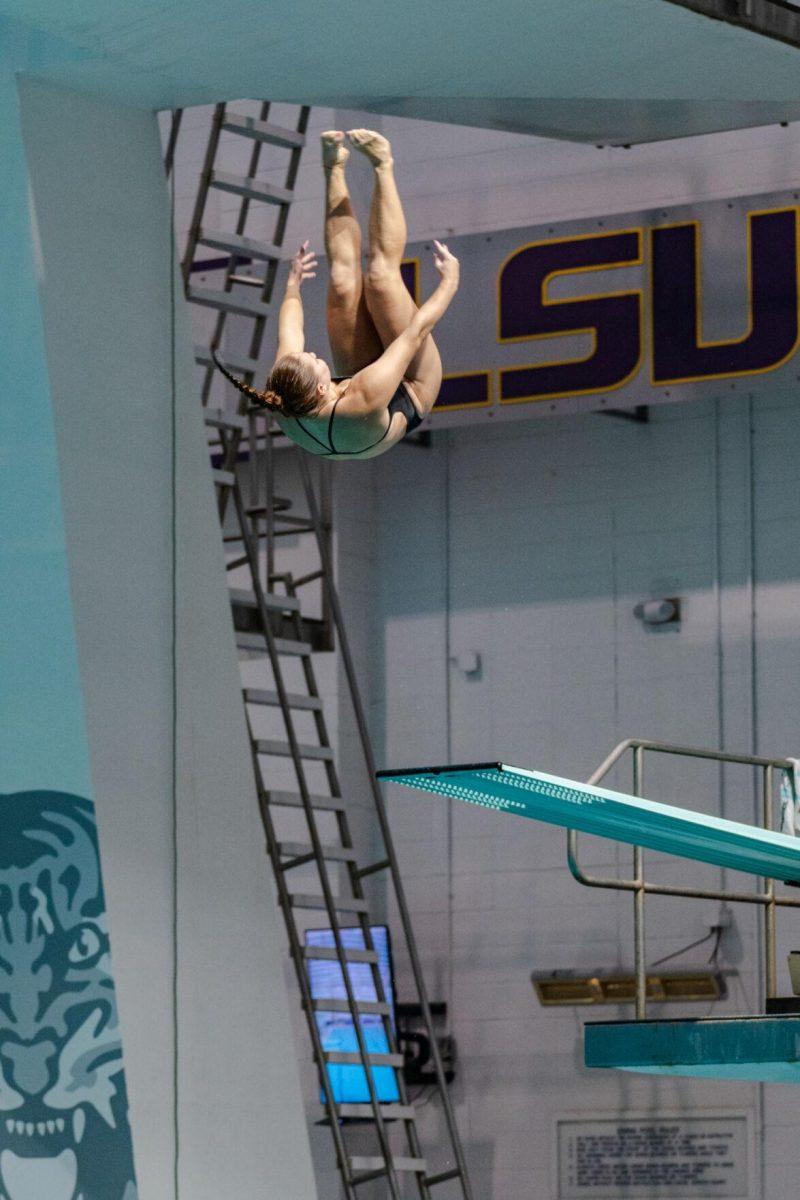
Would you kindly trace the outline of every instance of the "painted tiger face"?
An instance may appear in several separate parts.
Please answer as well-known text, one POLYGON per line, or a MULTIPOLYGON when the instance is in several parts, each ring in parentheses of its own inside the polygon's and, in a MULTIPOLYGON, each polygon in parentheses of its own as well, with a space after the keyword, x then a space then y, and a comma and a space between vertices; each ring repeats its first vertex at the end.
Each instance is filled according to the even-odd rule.
POLYGON ((136 1194, 121 1049, 93 805, 80 797, 54 792, 24 792, 0 797, 0 1178, 0 1200, 135 1200, 136 1194))

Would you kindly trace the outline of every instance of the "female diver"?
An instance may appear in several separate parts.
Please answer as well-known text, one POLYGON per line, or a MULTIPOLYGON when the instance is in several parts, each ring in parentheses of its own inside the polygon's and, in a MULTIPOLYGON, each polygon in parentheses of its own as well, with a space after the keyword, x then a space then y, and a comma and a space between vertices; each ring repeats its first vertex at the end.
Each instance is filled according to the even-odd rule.
POLYGON ((417 309, 402 279, 400 268, 406 244, 406 224, 395 182, 390 144, 381 134, 365 129, 353 129, 346 134, 352 146, 371 160, 375 176, 369 224, 368 266, 362 278, 361 233, 350 200, 344 172, 349 153, 343 131, 322 133, 322 153, 326 184, 325 211, 325 243, 330 269, 327 309, 327 325, 336 376, 318 355, 305 350, 303 309, 300 293, 304 280, 314 277, 315 259, 304 242, 292 262, 278 323, 278 350, 264 393, 244 385, 215 360, 228 379, 256 405, 273 411, 283 432, 306 451, 336 459, 375 457, 392 447, 432 411, 442 380, 441 359, 430 332, 449 306, 459 284, 459 261, 437 241, 434 261, 441 280, 432 295, 417 309))

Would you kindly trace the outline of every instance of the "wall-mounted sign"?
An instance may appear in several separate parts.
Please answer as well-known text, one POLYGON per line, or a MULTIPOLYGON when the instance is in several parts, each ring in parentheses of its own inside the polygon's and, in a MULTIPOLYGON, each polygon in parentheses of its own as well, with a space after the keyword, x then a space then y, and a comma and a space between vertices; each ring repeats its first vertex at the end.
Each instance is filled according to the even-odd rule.
MULTIPOLYGON (((800 331, 798 275, 798 193, 783 193, 568 224, 448 238, 448 245, 461 260, 463 285, 435 333, 443 358, 445 377, 433 421, 438 426, 605 408, 610 409, 727 395, 743 390, 798 386, 800 331)), ((437 285, 430 244, 410 244, 404 271, 407 286, 418 301, 437 285)), ((323 302, 307 305, 307 345, 326 348, 323 302)))
POLYGON ((666 1116, 561 1118, 556 1121, 557 1141, 557 1200, 618 1200, 623 1196, 631 1200, 690 1200, 713 1197, 729 1200, 744 1200, 749 1194, 749 1134, 747 1114, 731 1114, 670 1117, 666 1116))

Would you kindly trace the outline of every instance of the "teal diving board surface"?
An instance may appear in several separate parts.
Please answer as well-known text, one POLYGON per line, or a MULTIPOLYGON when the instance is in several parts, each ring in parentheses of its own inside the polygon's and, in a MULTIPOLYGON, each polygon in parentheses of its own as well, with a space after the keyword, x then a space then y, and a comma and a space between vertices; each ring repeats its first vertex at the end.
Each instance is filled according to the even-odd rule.
POLYGON ((466 765, 378 771, 377 778, 508 813, 683 857, 783 881, 800 883, 800 838, 575 781, 497 762, 466 765))
POLYGON ((754 1016, 743 1017, 587 1023, 583 1034, 586 1067, 609 1068, 640 1073, 792 1084, 800 1084, 800 1016, 754 1016))

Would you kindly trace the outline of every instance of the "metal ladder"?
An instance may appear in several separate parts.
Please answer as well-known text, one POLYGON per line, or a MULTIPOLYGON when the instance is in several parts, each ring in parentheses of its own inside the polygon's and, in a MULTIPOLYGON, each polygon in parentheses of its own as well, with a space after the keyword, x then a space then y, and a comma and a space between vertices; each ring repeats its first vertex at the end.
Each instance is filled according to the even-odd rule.
MULTIPOLYGON (((334 581, 325 501, 329 493, 330 464, 316 460, 321 479, 315 488, 308 456, 296 449, 282 451, 296 456, 308 514, 298 516, 274 490, 276 452, 270 414, 243 414, 237 392, 238 411, 206 410, 206 423, 219 439, 218 467, 213 472, 225 540, 238 546, 227 566, 245 572, 247 587, 230 589, 239 650, 260 656, 270 676, 268 687, 242 687, 258 802, 274 877, 346 1199, 355 1200, 361 1186, 384 1179, 392 1200, 413 1196, 429 1200, 438 1184, 452 1183, 446 1195, 473 1198, 447 1084, 374 760, 361 697, 334 581), (415 1112, 403 1078, 403 1062, 374 944, 365 885, 382 876, 393 893, 424 1031, 430 1043, 434 1084, 444 1119, 444 1135, 437 1136, 435 1167, 423 1153, 415 1112), (381 849, 364 863, 354 843, 316 677, 308 619, 301 614, 301 590, 316 581, 321 582, 324 620, 335 634, 369 782, 371 809, 381 849), (278 538, 287 533, 313 535, 320 566, 299 579, 277 569, 278 538), (369 1103, 336 1103, 327 1068, 338 1064, 361 1066, 369 1095, 369 1103), (316 1015, 337 1012, 350 1016, 357 1052, 324 1049, 316 1015), (336 962, 344 998, 312 998, 308 969, 312 958, 336 962), (303 944, 302 919, 318 912, 331 932, 333 946, 303 944), (371 1068, 391 1069, 400 1102, 381 1102, 371 1068), (367 964, 374 1000, 357 999, 349 964, 367 964), (370 1052, 361 1017, 380 1020, 387 1051, 370 1052), (279 829, 287 813, 304 821, 304 840, 286 840, 279 829), (294 788, 276 791, 273 781, 277 763, 291 763, 294 788), (280 717, 281 736, 263 737, 258 728, 269 711, 280 717), (313 726, 313 739, 303 742, 298 731, 298 716, 313 726), (323 791, 312 791, 309 769, 324 773, 323 791), (343 930, 356 928, 362 949, 346 945, 343 930), (300 685, 288 682, 299 665, 300 685), (248 463, 239 476, 235 464, 242 458, 248 463), (309 891, 309 870, 316 884, 309 891)), ((247 207, 255 197, 252 177, 234 182, 213 167, 224 130, 257 139, 256 147, 281 137, 266 121, 269 105, 263 104, 261 120, 231 116, 224 105, 217 105, 183 266, 189 301, 211 306, 211 296, 190 286, 191 267, 198 244, 228 250, 222 293, 213 300, 218 312, 212 345, 219 341, 227 320, 235 314, 254 321, 248 364, 221 354, 232 368, 253 377, 271 301, 278 259, 267 259, 263 243, 259 252, 268 264, 256 309, 235 308, 228 296, 241 279, 236 256, 251 253, 254 243, 246 237, 247 207), (206 195, 213 185, 239 191, 243 207, 235 236, 210 233, 201 225, 206 195)), ((273 249, 282 241, 301 146, 292 146, 286 189, 281 190, 280 207, 273 249)), ((309 109, 301 108, 296 134, 285 130, 280 146, 305 133, 309 109)), ((181 118, 175 117, 168 152, 169 167, 181 118)), ((211 372, 206 372, 202 401, 207 407, 211 372)), ((196 353, 202 366, 211 361, 208 349, 196 353)))

